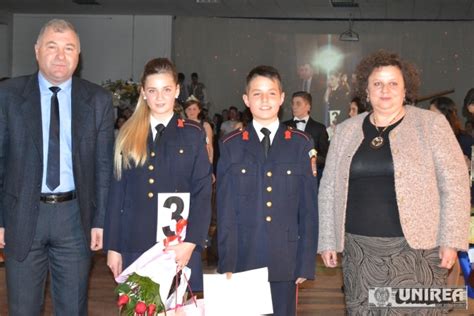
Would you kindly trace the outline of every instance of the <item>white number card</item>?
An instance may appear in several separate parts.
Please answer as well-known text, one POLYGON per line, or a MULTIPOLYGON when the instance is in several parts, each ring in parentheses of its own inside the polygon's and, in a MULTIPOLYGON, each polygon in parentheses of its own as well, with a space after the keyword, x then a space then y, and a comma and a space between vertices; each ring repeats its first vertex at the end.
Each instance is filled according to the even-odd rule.
POLYGON ((158 196, 157 221, 157 242, 162 242, 164 247, 171 245, 175 245, 183 241, 186 235, 187 222, 189 214, 190 200, 190 193, 159 193, 158 196))

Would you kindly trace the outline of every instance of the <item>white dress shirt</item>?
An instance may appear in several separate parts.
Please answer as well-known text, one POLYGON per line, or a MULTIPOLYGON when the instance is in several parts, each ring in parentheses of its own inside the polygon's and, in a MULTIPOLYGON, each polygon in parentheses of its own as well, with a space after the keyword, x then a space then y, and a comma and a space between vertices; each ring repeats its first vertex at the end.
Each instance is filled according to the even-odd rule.
POLYGON ((254 120, 253 119, 252 123, 256 131, 260 141, 261 142, 264 137, 264 135, 261 131, 261 129, 264 127, 271 131, 270 138, 270 144, 272 144, 280 123, 278 119, 277 120, 273 122, 267 126, 265 126, 254 120))
POLYGON ((158 124, 162 124, 166 127, 168 125, 174 114, 173 112, 169 117, 164 119, 165 120, 159 120, 154 117, 151 114, 150 117, 150 122, 153 139, 154 140, 156 136, 157 132, 156 128, 155 128, 158 124))
POLYGON ((308 116, 301 118, 294 117, 293 120, 303 120, 306 122, 300 122, 296 123, 296 126, 298 130, 305 131, 305 129, 309 119, 309 114, 308 116))

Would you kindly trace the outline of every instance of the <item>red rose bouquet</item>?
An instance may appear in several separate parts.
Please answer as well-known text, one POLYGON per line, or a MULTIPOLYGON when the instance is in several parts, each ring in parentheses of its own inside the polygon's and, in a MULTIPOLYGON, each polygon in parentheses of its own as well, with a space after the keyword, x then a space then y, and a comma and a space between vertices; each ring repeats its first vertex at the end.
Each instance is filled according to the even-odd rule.
POLYGON ((160 296, 159 290, 160 286, 148 277, 144 277, 134 273, 129 276, 125 282, 118 285, 115 290, 119 297, 117 303, 121 314, 129 316, 141 315, 142 316, 154 316, 165 310, 165 308, 160 296))

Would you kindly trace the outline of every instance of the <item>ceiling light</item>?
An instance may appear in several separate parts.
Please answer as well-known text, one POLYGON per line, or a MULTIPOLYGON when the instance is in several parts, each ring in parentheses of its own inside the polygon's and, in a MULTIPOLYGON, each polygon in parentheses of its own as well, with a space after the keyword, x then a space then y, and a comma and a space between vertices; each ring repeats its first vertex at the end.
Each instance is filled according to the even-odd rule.
POLYGON ((359 34, 356 32, 352 30, 352 25, 353 23, 351 19, 349 19, 349 29, 345 31, 340 34, 339 39, 341 41, 359 41, 359 34))
POLYGON ((100 5, 100 3, 95 0, 71 0, 75 3, 79 5, 100 5))
POLYGON ((333 7, 346 8, 350 8, 359 7, 359 4, 354 1, 356 0, 330 0, 330 2, 333 7))

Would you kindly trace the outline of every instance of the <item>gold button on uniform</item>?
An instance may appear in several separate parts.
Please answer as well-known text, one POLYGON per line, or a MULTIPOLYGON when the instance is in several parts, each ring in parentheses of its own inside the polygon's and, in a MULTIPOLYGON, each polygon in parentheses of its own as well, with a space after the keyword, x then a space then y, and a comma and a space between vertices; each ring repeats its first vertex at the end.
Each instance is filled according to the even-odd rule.
POLYGON ((154 171, 154 166, 153 165, 149 165, 148 168, 148 170, 152 171, 153 169, 154 171))
POLYGON ((273 172, 269 171, 266 173, 267 177, 272 177, 272 173, 273 172))
POLYGON ((272 217, 270 216, 266 216, 265 220, 268 222, 271 222, 272 221, 272 217))
POLYGON ((267 192, 272 192, 272 188, 273 187, 269 186, 266 188, 267 192))
POLYGON ((152 178, 150 178, 149 181, 150 184, 152 184, 156 181, 152 178))
POLYGON ((241 173, 244 174, 246 173, 246 169, 241 169, 241 173))
POLYGON ((184 153, 184 150, 183 149, 179 149, 179 153, 182 154, 184 153))
POLYGON ((271 201, 267 201, 266 204, 267 207, 271 207, 272 206, 272 202, 271 201))
POLYGON ((291 170, 287 170, 286 174, 287 172, 287 175, 291 175, 292 173, 292 171, 291 170))
POLYGON ((151 192, 149 192, 148 195, 149 198, 153 198, 154 194, 151 192))
POLYGON ((150 156, 153 157, 157 156, 156 155, 155 152, 150 152, 150 156))

